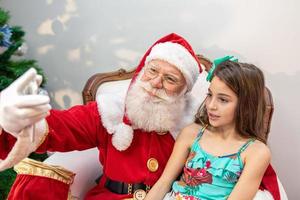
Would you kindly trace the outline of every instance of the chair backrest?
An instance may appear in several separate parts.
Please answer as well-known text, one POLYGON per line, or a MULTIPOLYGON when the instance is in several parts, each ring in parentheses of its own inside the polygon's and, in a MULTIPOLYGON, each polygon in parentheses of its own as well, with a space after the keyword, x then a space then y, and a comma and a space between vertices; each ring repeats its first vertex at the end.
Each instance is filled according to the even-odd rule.
MULTIPOLYGON (((86 83, 84 88, 82 92, 83 100, 84 104, 85 104, 91 101, 95 101, 97 94, 102 93, 120 93, 124 96, 126 93, 130 80, 134 74, 135 68, 134 69, 127 71, 123 69, 118 70, 113 72, 103 73, 98 73, 90 77, 86 83)), ((205 81, 206 73, 208 72, 212 65, 211 61, 205 57, 201 55, 197 55, 198 58, 202 66, 205 70, 204 75, 200 76, 193 88, 192 93, 196 100, 203 101, 205 97, 209 83, 205 81)), ((269 89, 265 87, 265 98, 267 107, 264 118, 264 130, 265 138, 267 139, 269 134, 274 107, 272 95, 269 89)))

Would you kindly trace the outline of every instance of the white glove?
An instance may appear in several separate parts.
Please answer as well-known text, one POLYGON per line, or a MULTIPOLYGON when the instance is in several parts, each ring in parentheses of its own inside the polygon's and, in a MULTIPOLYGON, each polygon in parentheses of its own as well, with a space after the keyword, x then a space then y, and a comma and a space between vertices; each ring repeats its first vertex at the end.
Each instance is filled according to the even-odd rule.
POLYGON ((36 92, 41 82, 42 78, 39 74, 38 76, 35 69, 31 68, 9 86, 0 93, 0 127, 15 136, 23 129, 28 126, 31 125, 47 116, 51 107, 49 103, 50 100, 48 96, 43 95, 31 94, 36 92))

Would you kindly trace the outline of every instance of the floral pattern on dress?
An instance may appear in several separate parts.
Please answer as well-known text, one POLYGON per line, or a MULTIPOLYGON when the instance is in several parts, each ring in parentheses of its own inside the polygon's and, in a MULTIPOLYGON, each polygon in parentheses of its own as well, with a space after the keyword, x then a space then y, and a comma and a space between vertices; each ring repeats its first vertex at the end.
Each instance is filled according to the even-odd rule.
POLYGON ((195 186, 200 185, 204 183, 212 184, 212 174, 206 170, 210 169, 211 163, 208 159, 205 163, 205 167, 203 168, 195 168, 184 167, 184 171, 182 176, 182 180, 186 185, 194 187, 192 186, 195 186))
POLYGON ((194 196, 190 195, 184 195, 179 193, 175 193, 175 200, 200 200, 200 199, 194 196))
POLYGON ((235 173, 228 171, 224 173, 224 178, 227 182, 232 183, 237 183, 238 180, 241 174, 241 171, 239 171, 235 173))

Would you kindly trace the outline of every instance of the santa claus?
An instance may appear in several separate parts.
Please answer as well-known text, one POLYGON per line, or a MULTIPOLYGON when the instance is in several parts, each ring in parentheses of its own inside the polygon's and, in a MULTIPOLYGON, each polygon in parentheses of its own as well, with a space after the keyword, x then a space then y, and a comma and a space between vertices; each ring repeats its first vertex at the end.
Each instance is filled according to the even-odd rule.
MULTIPOLYGON (((202 70, 194 51, 185 39, 175 34, 171 34, 162 38, 152 45, 142 59, 130 84, 125 101, 113 95, 99 97, 96 102, 92 102, 87 105, 75 106, 66 111, 50 110, 49 98, 38 95, 20 95, 28 89, 28 83, 40 82, 39 78, 34 71, 30 71, 2 92, 0 100, 0 125, 3 129, 0 136, 0 159, 6 158, 6 165, 13 164, 34 150, 38 152, 55 151, 65 152, 75 150, 82 150, 97 147, 100 153, 99 159, 103 167, 103 174, 98 185, 88 192, 85 199, 92 200, 114 200, 130 198, 141 199, 161 175, 173 148, 174 140, 182 127, 193 121, 193 114, 197 111, 191 107, 192 103, 190 92, 193 86, 202 70), (32 142, 29 138, 33 129, 35 133, 32 142), (15 149, 11 150, 15 143, 16 139, 21 142, 15 144, 15 149), (24 152, 18 155, 18 151, 24 152)), ((28 200, 47 199, 68 199, 69 184, 71 184, 74 173, 59 167, 51 166, 31 160, 25 159, 16 168, 18 175, 10 193, 8 199, 24 199, 28 200)), ((279 194, 276 182, 269 184, 274 197, 279 194)))

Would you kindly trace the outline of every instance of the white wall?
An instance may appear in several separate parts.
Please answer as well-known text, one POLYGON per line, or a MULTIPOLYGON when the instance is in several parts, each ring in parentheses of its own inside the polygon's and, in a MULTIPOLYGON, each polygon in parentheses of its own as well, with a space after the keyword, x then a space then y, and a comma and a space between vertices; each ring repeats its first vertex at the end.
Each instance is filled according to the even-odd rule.
POLYGON ((64 108, 81 103, 81 91, 87 78, 95 73, 115 70, 121 67, 129 68, 138 64, 140 58, 146 50, 156 39, 170 32, 176 32, 184 36, 192 45, 197 52, 203 54, 212 59, 227 54, 237 55, 241 61, 254 63, 261 67, 265 73, 268 86, 273 94, 275 105, 275 111, 273 119, 270 140, 270 145, 273 155, 273 163, 286 189, 290 200, 299 199, 300 162, 299 158, 300 150, 300 132, 298 126, 300 111, 298 104, 300 97, 299 89, 300 85, 300 68, 298 62, 300 47, 300 15, 298 11, 300 7, 300 1, 294 0, 254 0, 250 1, 236 0, 159 0, 124 0, 120 1, 112 0, 29 0, 25 1, 11 0, 2 0, 0 6, 10 10, 12 16, 11 24, 21 25, 27 33, 26 37, 29 50, 25 57, 36 59, 45 72, 48 78, 47 88, 52 97, 52 105, 57 108, 64 108))

